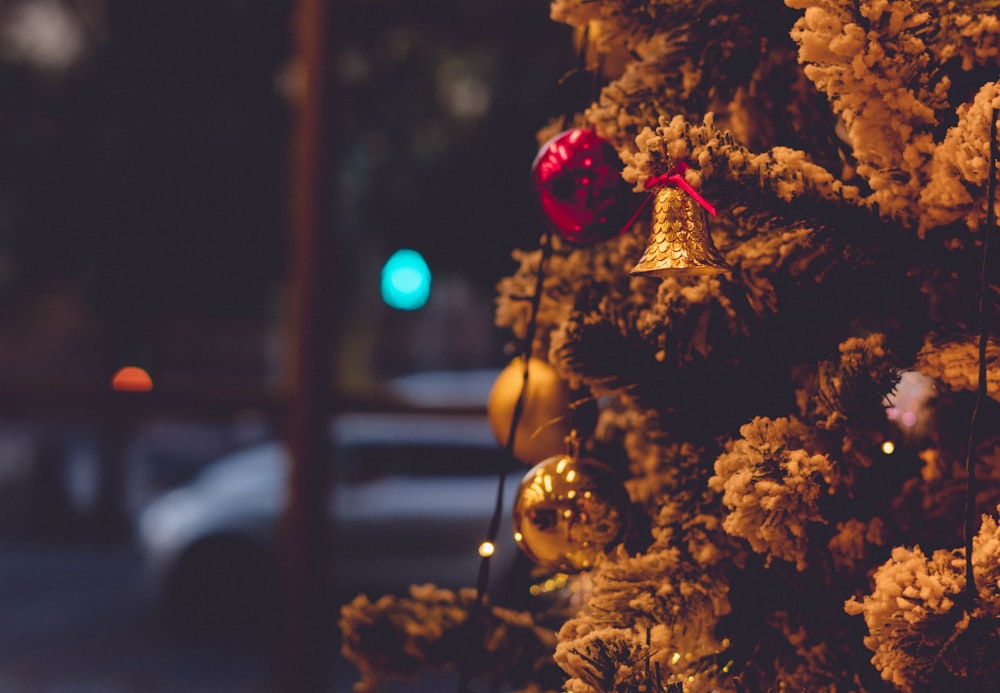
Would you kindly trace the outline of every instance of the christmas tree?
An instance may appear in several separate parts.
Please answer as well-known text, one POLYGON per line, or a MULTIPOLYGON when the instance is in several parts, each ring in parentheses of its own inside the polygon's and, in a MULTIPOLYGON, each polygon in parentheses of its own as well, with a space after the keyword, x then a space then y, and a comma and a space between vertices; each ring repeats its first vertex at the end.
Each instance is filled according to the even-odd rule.
MULTIPOLYGON (((508 681, 513 690, 588 693, 655 691, 994 691, 1000 668, 1000 374, 988 242, 995 214, 996 110, 1000 105, 1000 2, 920 0, 554 0, 551 18, 577 28, 586 67, 599 85, 594 101, 540 129, 539 144, 570 130, 595 134, 613 146, 635 205, 654 195, 657 203, 596 240, 540 224, 541 247, 514 252, 518 268, 498 286, 496 323, 510 329, 531 356, 547 361, 583 402, 598 402, 597 413, 568 457, 594 458, 619 472, 628 495, 629 530, 570 575, 549 576, 526 604, 504 605, 487 595, 416 587, 409 597, 357 598, 342 613, 345 651, 363 671, 359 691, 424 667, 455 666, 468 678, 508 681), (696 251, 704 255, 688 267, 635 267, 696 251)), ((612 188, 583 191, 614 202, 612 188)))

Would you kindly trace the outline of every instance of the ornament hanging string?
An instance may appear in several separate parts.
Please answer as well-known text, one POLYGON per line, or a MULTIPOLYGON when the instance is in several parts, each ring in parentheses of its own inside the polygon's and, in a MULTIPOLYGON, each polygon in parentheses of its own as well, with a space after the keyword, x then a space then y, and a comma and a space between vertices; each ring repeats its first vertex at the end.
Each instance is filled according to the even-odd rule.
POLYGON ((1000 145, 997 138, 997 121, 1000 116, 1000 109, 994 108, 991 115, 990 132, 990 156, 988 168, 986 221, 982 246, 978 311, 979 315, 978 368, 978 380, 971 422, 965 463, 967 478, 964 536, 965 540, 965 573, 966 579, 965 594, 968 610, 972 610, 978 597, 974 579, 973 560, 973 540, 975 533, 976 508, 975 499, 977 489, 976 466, 974 451, 978 418, 981 403, 988 394, 987 383, 988 307, 990 270, 989 261, 990 240, 996 224, 995 213, 995 203, 997 179, 996 161, 1000 156, 1000 145))
POLYGON ((648 178, 644 185, 645 189, 651 191, 643 202, 633 215, 626 223, 622 230, 624 232, 633 225, 655 196, 655 191, 660 188, 670 186, 676 187, 682 190, 690 196, 712 216, 717 216, 716 209, 685 180, 684 174, 690 167, 686 162, 680 161, 666 173, 659 176, 648 178))

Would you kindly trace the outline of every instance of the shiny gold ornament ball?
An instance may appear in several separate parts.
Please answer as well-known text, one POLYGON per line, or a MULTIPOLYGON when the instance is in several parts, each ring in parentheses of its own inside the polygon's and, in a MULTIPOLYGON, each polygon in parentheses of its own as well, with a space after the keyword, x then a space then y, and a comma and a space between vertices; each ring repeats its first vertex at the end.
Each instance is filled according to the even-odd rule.
MULTIPOLYGON (((528 464, 533 464, 563 451, 565 438, 570 433, 572 424, 570 418, 571 393, 567 383, 560 378, 553 367, 543 360, 533 357, 529 359, 527 389, 522 412, 515 432, 513 453, 516 458, 528 464)), ((487 415, 495 438, 502 447, 506 447, 517 402, 524 384, 524 360, 518 357, 502 370, 494 384, 487 403, 487 415)))
POLYGON ((513 512, 514 538, 522 550, 539 566, 554 572, 574 573, 592 567, 600 557, 623 540, 630 524, 630 500, 622 482, 610 468, 597 460, 566 455, 556 455, 545 460, 530 470, 520 484, 513 512))

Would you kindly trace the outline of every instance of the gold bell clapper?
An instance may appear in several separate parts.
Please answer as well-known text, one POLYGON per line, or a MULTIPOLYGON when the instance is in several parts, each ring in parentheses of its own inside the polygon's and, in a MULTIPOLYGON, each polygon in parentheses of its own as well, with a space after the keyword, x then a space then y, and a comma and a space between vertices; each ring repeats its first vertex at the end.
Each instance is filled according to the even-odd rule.
POLYGON ((670 173, 647 181, 646 188, 656 188, 650 239, 644 253, 632 270, 630 274, 661 277, 722 274, 732 271, 715 246, 707 228, 706 211, 714 216, 715 210, 683 179, 684 164, 678 164, 670 173))

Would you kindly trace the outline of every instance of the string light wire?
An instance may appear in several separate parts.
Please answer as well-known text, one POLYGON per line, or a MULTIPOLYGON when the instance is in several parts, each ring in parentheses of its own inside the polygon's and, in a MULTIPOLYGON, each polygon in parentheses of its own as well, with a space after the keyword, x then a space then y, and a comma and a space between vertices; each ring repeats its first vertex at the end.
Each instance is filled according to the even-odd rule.
MULTIPOLYGON (((540 240, 540 256, 534 292, 531 297, 530 310, 521 352, 523 366, 522 385, 512 415, 509 433, 503 450, 513 458, 516 431, 525 407, 528 389, 529 366, 537 324, 537 317, 542 295, 547 266, 553 250, 550 232, 545 231, 540 240)), ((476 583, 474 607, 468 618, 474 625, 479 619, 488 592, 490 564, 495 552, 482 550, 476 583)), ((482 546, 487 544, 495 546, 503 514, 506 470, 500 470, 494 509, 482 546)), ((590 28, 589 23, 585 28, 579 49, 576 72, 587 72, 587 50, 590 28)), ((461 660, 457 693, 467 693, 470 676, 468 664, 470 658, 466 657, 461 660)), ((599 72, 595 71, 592 81, 592 100, 596 100, 599 72)), ((572 121, 572 112, 564 115, 564 125, 572 121)), ((603 56, 599 54, 598 71, 603 66, 603 56)), ((482 638, 470 638, 470 643, 480 642, 482 638)))
POLYGON ((987 394, 987 360, 990 277, 989 255, 990 239, 995 227, 996 162, 1000 153, 997 137, 997 122, 1000 112, 995 106, 992 111, 990 127, 990 156, 988 168, 986 224, 982 244, 982 253, 979 294, 978 384, 972 413, 965 465, 967 478, 964 536, 965 540, 965 570, 966 578, 965 593, 968 610, 973 609, 978 596, 975 583, 973 565, 973 539, 975 534, 976 506, 975 498, 977 488, 975 452, 975 444, 980 407, 987 394))
MULTIPOLYGON (((526 329, 521 356, 523 363, 522 385, 513 410, 509 434, 504 449, 508 456, 513 457, 516 431, 525 407, 528 388, 529 364, 535 333, 537 329, 537 315, 543 291, 543 286, 547 265, 552 252, 551 236, 546 231, 540 240, 541 252, 536 277, 535 289, 531 299, 529 319, 526 329)), ((475 590, 475 602, 469 618, 471 624, 475 624, 478 620, 487 596, 490 572, 490 563, 494 555, 493 551, 480 551, 480 561, 475 590)), ((495 546, 503 514, 506 469, 502 469, 499 474, 494 509, 483 544, 495 546)), ((470 657, 466 657, 461 660, 458 688, 459 693, 467 693, 470 674, 468 666, 470 657)), ((479 637, 468 640, 471 646, 481 641, 479 637)))

